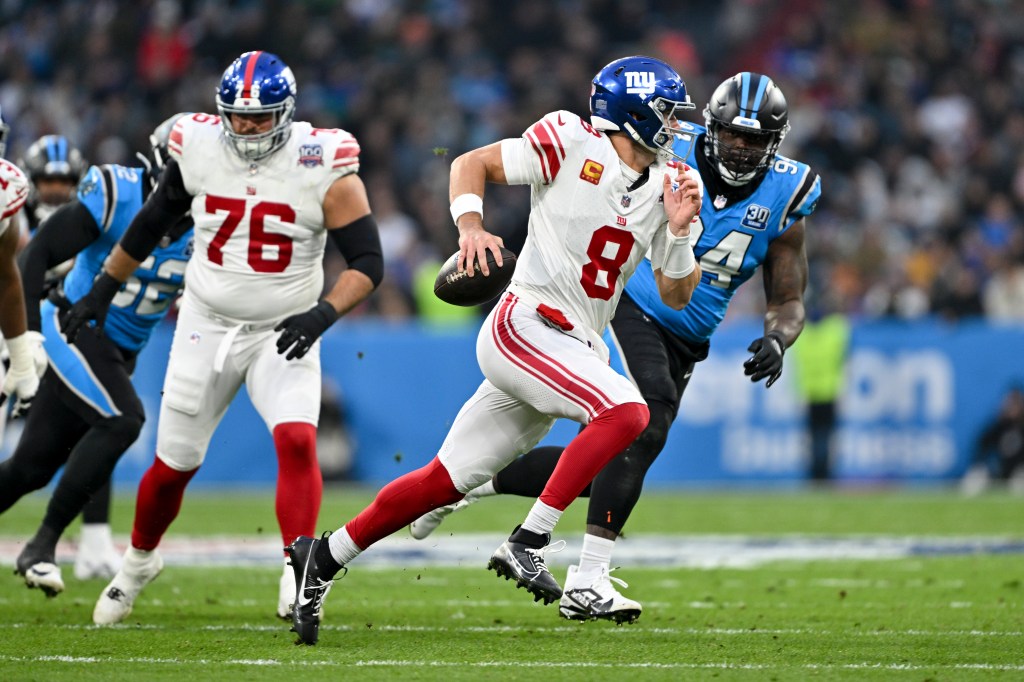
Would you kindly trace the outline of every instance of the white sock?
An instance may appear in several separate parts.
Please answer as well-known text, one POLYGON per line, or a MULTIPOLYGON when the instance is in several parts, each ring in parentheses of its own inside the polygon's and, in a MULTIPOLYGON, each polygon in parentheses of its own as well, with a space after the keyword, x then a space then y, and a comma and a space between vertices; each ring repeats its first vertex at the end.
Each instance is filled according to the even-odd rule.
POLYGON ((466 495, 466 499, 470 501, 477 498, 497 495, 497 492, 494 487, 493 478, 482 485, 470 491, 466 495))
POLYGON ((610 566, 612 552, 615 544, 614 540, 602 538, 588 533, 584 535, 583 544, 580 556, 579 573, 596 573, 603 569, 607 570, 610 566))
POLYGON ((540 534, 550 533, 554 528, 561 516, 563 512, 542 502, 538 499, 534 504, 522 525, 523 529, 540 534))
POLYGON ((79 539, 79 545, 87 545, 101 548, 112 544, 111 528, 109 524, 103 523, 82 524, 79 539))
POLYGON ((332 556, 342 567, 346 565, 363 551, 352 539, 348 532, 346 527, 343 527, 330 535, 328 539, 328 545, 332 556))

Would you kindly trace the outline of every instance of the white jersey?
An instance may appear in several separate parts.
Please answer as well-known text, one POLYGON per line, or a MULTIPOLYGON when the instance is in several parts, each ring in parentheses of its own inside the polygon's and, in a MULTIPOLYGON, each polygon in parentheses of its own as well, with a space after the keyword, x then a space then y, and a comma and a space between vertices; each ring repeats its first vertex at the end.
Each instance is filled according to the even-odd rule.
POLYGON ((622 172, 619 157, 608 137, 573 113, 560 111, 548 114, 528 129, 520 139, 508 139, 501 141, 503 167, 509 184, 531 184, 531 208, 527 240, 518 259, 510 290, 535 306, 543 304, 560 310, 574 327, 581 324, 593 331, 588 337, 601 333, 611 319, 624 286, 658 234, 666 232, 667 219, 662 200, 662 180, 665 173, 676 174, 660 157, 649 169, 648 180, 630 191, 631 182, 622 172))
POLYGON ((181 118, 171 131, 168 148, 180 166, 185 188, 193 197, 191 212, 195 225, 195 251, 186 269, 187 293, 195 302, 229 321, 249 323, 273 322, 314 306, 324 287, 322 262, 326 238, 323 204, 327 190, 339 178, 359 171, 359 145, 352 135, 339 129, 318 129, 305 122, 294 122, 286 145, 255 163, 239 157, 223 134, 219 116, 196 114, 181 118))
POLYGON ((13 218, 22 208, 27 198, 29 191, 29 182, 22 170, 9 161, 0 158, 0 212, 0 235, 4 234, 12 223, 16 225, 19 224, 13 218))

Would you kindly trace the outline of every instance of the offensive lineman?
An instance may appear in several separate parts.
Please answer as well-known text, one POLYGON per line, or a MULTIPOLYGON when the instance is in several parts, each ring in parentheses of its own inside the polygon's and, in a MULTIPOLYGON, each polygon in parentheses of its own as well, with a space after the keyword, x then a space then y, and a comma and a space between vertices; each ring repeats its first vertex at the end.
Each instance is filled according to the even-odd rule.
POLYGON ((484 230, 481 199, 487 182, 531 185, 532 203, 528 237, 509 288, 482 326, 477 343, 477 359, 486 378, 456 418, 437 456, 427 465, 384 486, 374 502, 332 536, 299 538, 289 549, 299 588, 292 624, 305 644, 317 642, 321 605, 336 573, 365 549, 430 510, 457 501, 540 440, 560 416, 587 425, 565 451, 559 466, 524 522, 491 557, 489 567, 549 603, 563 594, 544 564, 544 553, 557 518, 609 459, 634 439, 647 424, 648 410, 635 386, 608 366, 608 350, 601 338, 625 283, 650 246, 660 297, 674 309, 685 306, 700 276, 690 244, 690 224, 700 208, 700 187, 694 173, 667 164, 677 114, 692 107, 681 77, 665 63, 648 57, 627 57, 605 66, 594 78, 591 99, 592 124, 564 110, 547 114, 518 139, 508 139, 468 152, 453 162, 450 181, 451 212, 460 232, 460 262, 472 276, 475 260, 487 276, 487 250, 494 252, 499 268, 501 239, 484 230))
MULTIPOLYGON (((190 284, 184 294, 166 374, 158 428, 156 460, 140 481, 133 531, 121 570, 99 596, 93 615, 96 625, 123 621, 142 589, 159 574, 164 564, 155 548, 180 509, 185 488, 202 463, 213 432, 242 383, 273 436, 279 463, 276 509, 284 543, 314 530, 323 488, 315 448, 321 386, 318 339, 325 330, 372 292, 382 277, 383 265, 378 233, 359 171, 359 145, 350 133, 293 121, 296 90, 293 73, 276 55, 256 50, 242 55, 226 69, 215 96, 219 116, 196 114, 178 121, 170 136, 171 159, 156 190, 111 255, 89 294, 79 300, 61 323, 70 339, 89 319, 101 323, 113 293, 151 251, 169 227, 190 209, 195 223, 196 248, 185 275, 190 284), (337 245, 349 265, 323 299, 316 301, 323 288, 322 258, 328 235, 337 245)), ((286 565, 280 584, 278 616, 288 617, 296 585, 286 565)))

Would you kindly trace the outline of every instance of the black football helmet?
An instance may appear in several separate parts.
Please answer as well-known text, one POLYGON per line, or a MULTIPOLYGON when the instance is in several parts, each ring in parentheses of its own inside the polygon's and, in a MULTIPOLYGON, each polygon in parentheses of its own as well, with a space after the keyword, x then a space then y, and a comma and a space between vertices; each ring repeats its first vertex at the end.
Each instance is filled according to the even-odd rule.
POLYGON ((154 187, 157 183, 162 172, 170 158, 168 147, 172 130, 174 126, 181 117, 193 115, 190 112, 182 112, 173 115, 159 124, 149 136, 150 148, 148 153, 138 152, 136 155, 144 165, 154 187))
POLYGON ((81 152, 63 135, 45 135, 33 142, 28 149, 20 163, 21 166, 33 183, 42 178, 54 178, 67 179, 77 185, 88 167, 81 152))
POLYGON ((768 76, 751 72, 741 72, 721 83, 713 93, 704 111, 707 130, 705 141, 705 153, 724 181, 733 186, 745 185, 762 176, 774 161, 777 150, 789 129, 787 102, 782 92, 768 76), (722 130, 743 137, 743 144, 730 144, 721 139, 722 130))

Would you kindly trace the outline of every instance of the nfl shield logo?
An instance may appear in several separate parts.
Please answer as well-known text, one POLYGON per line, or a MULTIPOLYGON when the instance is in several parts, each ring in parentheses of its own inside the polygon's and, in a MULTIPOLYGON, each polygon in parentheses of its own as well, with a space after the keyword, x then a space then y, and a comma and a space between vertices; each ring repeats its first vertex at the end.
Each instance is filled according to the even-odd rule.
POLYGON ((627 208, 630 206, 631 202, 631 197, 628 195, 623 195, 621 200, 621 204, 623 208, 627 208))

